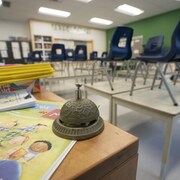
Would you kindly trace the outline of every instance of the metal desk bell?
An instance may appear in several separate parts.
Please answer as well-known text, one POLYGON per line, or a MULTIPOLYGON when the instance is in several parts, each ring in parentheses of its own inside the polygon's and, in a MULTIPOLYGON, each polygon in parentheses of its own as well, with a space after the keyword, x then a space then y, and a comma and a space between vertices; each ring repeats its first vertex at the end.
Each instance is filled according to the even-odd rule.
POLYGON ((81 84, 76 84, 77 88, 76 93, 76 98, 65 103, 61 109, 60 116, 60 118, 55 120, 53 123, 52 129, 54 133, 55 134, 60 137, 68 139, 77 140, 82 140, 90 138, 102 132, 104 128, 104 122, 102 118, 100 117, 98 108, 97 107, 91 100, 87 99, 82 99, 81 89, 80 91, 81 84))

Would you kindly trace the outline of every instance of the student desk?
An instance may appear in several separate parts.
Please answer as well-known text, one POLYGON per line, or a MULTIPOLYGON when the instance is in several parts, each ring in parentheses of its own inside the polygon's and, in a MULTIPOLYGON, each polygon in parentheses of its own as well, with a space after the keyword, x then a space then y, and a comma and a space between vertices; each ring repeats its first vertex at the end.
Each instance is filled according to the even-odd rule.
MULTIPOLYGON (((125 82, 125 78, 119 78, 119 80, 116 80, 112 83, 113 85, 114 90, 112 91, 110 87, 108 82, 107 81, 95 83, 93 85, 89 84, 84 84, 85 96, 87 99, 88 93, 92 93, 103 97, 108 99, 109 101, 109 120, 112 124, 112 97, 113 95, 122 93, 130 91, 132 82, 131 79, 129 79, 126 81, 125 82)), ((143 79, 141 78, 137 79, 136 84, 138 85, 133 89, 135 90, 150 87, 151 83, 151 80, 148 79, 146 85, 143 85, 143 79)))
MULTIPOLYGON (((63 180, 68 179, 87 179, 85 180, 107 179, 136 180, 136 174, 138 154, 137 155, 138 147, 138 138, 114 126, 107 122, 105 122, 105 128, 103 132, 96 136, 87 140, 79 141, 76 143, 72 149, 59 166, 51 178, 52 180, 63 179, 63 180)), ((40 93, 34 95, 37 99, 41 100, 58 101, 65 101, 65 100, 54 94, 50 92, 46 92, 40 93)))
MULTIPOLYGON (((173 126, 173 122, 180 119, 180 106, 175 106, 173 104, 171 100, 167 91, 167 90, 163 89, 159 89, 155 88, 154 90, 146 89, 139 90, 134 92, 132 96, 129 95, 129 91, 128 93, 119 94, 113 96, 113 121, 116 125, 117 121, 117 105, 120 105, 139 112, 142 113, 149 115, 157 119, 161 120, 165 122, 167 126, 165 136, 162 159, 161 170, 160 175, 161 179, 164 179, 166 175, 166 170, 168 162, 168 158, 170 149, 171 139, 173 126)), ((180 86, 178 85, 177 85, 173 87, 172 86, 174 94, 178 101, 179 105, 180 105, 180 96, 179 92, 180 86)))

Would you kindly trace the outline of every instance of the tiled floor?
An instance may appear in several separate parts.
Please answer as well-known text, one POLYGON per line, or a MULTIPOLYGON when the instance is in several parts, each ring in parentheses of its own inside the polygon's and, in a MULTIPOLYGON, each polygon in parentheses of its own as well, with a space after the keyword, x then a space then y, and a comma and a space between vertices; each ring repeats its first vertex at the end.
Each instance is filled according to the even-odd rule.
MULTIPOLYGON (((139 137, 139 154, 137 174, 137 180, 159 180, 160 167, 165 130, 165 125, 162 121, 158 121, 153 119, 152 118, 141 113, 136 112, 120 106, 118 106, 118 127, 138 137, 139 137)), ((169 162, 169 167, 168 165, 166 180, 179 180, 180 178, 180 135, 179 131, 180 127, 180 121, 177 121, 174 126, 169 162)), ((57 83, 52 84, 52 90, 57 94, 62 97, 66 99, 70 99, 74 97, 76 88, 74 84, 75 84, 75 80, 66 80, 64 81, 60 81, 59 84, 57 83)), ((95 95, 91 94, 87 97, 100 106, 99 108, 101 117, 106 121, 108 121, 109 113, 109 105, 108 100, 102 97, 95 95)))

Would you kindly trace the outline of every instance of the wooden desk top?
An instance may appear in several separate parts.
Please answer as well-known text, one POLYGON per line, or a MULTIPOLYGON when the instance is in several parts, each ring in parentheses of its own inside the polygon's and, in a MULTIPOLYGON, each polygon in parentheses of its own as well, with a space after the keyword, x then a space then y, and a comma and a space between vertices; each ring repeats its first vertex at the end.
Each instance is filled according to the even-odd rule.
MULTIPOLYGON (((91 175, 96 176, 97 179, 103 176, 112 170, 137 153, 138 145, 138 138, 110 124, 105 121, 105 127, 104 131, 100 134, 88 140, 78 141, 63 161, 52 176, 51 179, 55 180, 60 179, 90 179, 91 175)), ((50 92, 45 92, 37 94, 33 95, 39 100, 60 101, 65 101, 65 100, 54 94, 50 92)))

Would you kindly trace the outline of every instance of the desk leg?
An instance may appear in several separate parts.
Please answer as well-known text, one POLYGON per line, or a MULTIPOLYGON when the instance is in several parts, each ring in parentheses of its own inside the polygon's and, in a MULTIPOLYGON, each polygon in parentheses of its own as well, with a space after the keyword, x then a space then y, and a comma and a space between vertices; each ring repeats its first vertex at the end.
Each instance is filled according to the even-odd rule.
POLYGON ((162 162, 161 166, 160 179, 163 180, 164 180, 166 176, 166 172, 168 164, 168 160, 169 156, 170 147, 172 135, 173 123, 173 119, 170 119, 167 123, 166 133, 165 136, 165 140, 163 149, 162 162))
POLYGON ((113 123, 116 127, 117 125, 117 106, 116 102, 112 99, 112 125, 113 123))
POLYGON ((109 120, 112 125, 113 123, 113 106, 112 95, 109 99, 109 120))
POLYGON ((88 94, 88 93, 85 89, 84 91, 84 96, 87 100, 88 94))

